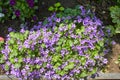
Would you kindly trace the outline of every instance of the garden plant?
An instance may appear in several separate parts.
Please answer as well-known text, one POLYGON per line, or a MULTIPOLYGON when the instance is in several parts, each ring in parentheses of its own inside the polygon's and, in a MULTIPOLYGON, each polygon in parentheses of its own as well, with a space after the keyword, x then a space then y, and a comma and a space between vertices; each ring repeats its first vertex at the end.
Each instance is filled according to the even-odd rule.
POLYGON ((0 44, 1 48, 0 49, 1 50, 0 57, 0 62, 3 69, 5 70, 6 74, 14 75, 21 80, 25 79, 26 80, 31 80, 43 78, 50 80, 52 79, 65 80, 85 78, 85 77, 90 76, 95 74, 104 67, 107 63, 108 62, 106 58, 104 58, 104 51, 106 50, 104 46, 106 40, 105 36, 107 35, 104 32, 105 28, 102 24, 102 23, 94 14, 90 9, 86 10, 83 6, 78 6, 74 9, 68 8, 63 11, 58 13, 54 13, 43 21, 38 22, 38 24, 34 26, 31 30, 27 30, 23 28, 18 32, 14 31, 11 31, 7 36, 6 40, 0 44))

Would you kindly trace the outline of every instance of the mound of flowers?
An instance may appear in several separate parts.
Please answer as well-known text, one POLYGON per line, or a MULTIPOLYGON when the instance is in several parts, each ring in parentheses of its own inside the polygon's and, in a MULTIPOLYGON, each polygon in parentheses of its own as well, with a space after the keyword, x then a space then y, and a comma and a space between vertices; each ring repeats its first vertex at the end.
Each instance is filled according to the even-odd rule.
POLYGON ((107 63, 107 60, 102 56, 104 56, 103 52, 104 48, 104 37, 103 28, 101 21, 94 16, 90 17, 91 12, 90 11, 86 11, 82 6, 80 6, 76 9, 72 11, 78 12, 76 14, 72 15, 74 13, 67 14, 67 12, 66 11, 67 17, 64 13, 65 13, 65 12, 58 14, 54 14, 50 17, 48 17, 45 21, 41 22, 39 22, 39 24, 34 26, 30 31, 22 29, 21 30, 20 32, 10 32, 7 37, 6 41, 4 43, 4 47, 5 48, 1 49, 0 60, 1 65, 6 72, 6 74, 10 74, 14 75, 20 79, 21 79, 29 80, 38 79, 42 77, 49 80, 54 79, 62 80, 79 79, 94 74, 107 63), (63 17, 57 15, 63 14, 64 14, 64 15, 63 17))

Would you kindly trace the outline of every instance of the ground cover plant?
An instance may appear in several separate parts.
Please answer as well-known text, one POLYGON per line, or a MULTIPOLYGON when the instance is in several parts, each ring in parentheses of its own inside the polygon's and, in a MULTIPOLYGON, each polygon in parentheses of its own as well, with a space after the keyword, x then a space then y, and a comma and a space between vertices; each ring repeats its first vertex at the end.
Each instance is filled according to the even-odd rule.
POLYGON ((19 19, 24 22, 26 18, 31 18, 35 16, 35 11, 37 8, 36 4, 37 4, 38 1, 36 0, 0 0, 0 22, 3 22, 7 20, 14 19, 18 18, 19 19))
POLYGON ((9 33, 5 42, 1 43, 2 49, 1 47, 0 62, 2 67, 6 72, 6 74, 10 74, 14 75, 20 79, 27 79, 32 80, 38 78, 38 79, 42 77, 50 80, 51 79, 78 79, 83 78, 87 76, 91 76, 92 74, 96 74, 103 66, 107 64, 107 59, 104 58, 104 46, 105 38, 104 40, 105 35, 103 31, 104 30, 104 26, 102 26, 102 22, 89 10, 85 10, 83 6, 78 6, 74 9, 69 8, 64 11, 57 14, 55 13, 50 17, 46 18, 45 20, 40 22, 36 25, 29 31, 24 29, 22 29, 18 32, 13 31, 9 33))
POLYGON ((55 12, 60 11, 64 11, 64 7, 62 6, 60 2, 58 2, 53 5, 55 6, 51 6, 47 9, 50 11, 55 12))

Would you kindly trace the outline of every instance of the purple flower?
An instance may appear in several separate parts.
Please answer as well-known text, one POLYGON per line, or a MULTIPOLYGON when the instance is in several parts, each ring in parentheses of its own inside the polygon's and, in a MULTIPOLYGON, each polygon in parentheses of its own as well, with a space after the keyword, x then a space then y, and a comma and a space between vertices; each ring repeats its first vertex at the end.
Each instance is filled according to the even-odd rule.
POLYGON ((117 43, 114 41, 112 41, 111 44, 114 45, 117 43))
POLYGON ((54 73, 53 78, 58 79, 60 79, 60 76, 56 74, 55 75, 54 73))
POLYGON ((110 50, 111 49, 106 49, 105 51, 104 49, 104 54, 107 54, 110 50))
POLYGON ((81 11, 81 15, 85 15, 86 11, 83 6, 80 6, 81 11))
POLYGON ((10 5, 13 6, 16 4, 16 0, 10 0, 10 5))
POLYGON ((92 60, 87 60, 85 65, 86 67, 90 66, 94 66, 95 64, 96 63, 92 60))
POLYGON ((84 55, 83 54, 83 51, 82 50, 78 50, 80 56, 84 55))
POLYGON ((86 26, 88 26, 90 23, 90 17, 86 17, 83 21, 83 25, 86 26))
POLYGON ((20 14, 20 10, 16 10, 15 13, 16 16, 19 17, 21 13, 20 14))
POLYGON ((107 64, 108 62, 108 60, 107 59, 103 59, 102 63, 103 61, 103 64, 107 64))
POLYGON ((42 73, 46 70, 43 68, 42 68, 40 69, 40 73, 42 73))
POLYGON ((26 32, 25 31, 23 28, 19 31, 22 33, 26 32))
POLYGON ((37 20, 37 16, 33 16, 32 18, 34 22, 35 21, 37 20))
POLYGON ((27 2, 30 8, 33 8, 34 6, 34 0, 27 0, 27 2))
POLYGON ((9 32, 13 31, 13 30, 10 26, 8 29, 9 32))
POLYGON ((61 55, 64 56, 64 55, 69 53, 66 49, 62 49, 61 51, 61 55))
POLYGON ((22 75, 26 75, 26 70, 24 69, 22 70, 21 71, 22 75))
POLYGON ((57 22, 59 23, 61 20, 61 18, 57 18, 56 21, 57 22))
POLYGON ((24 43, 25 48, 30 48, 29 41, 30 40, 26 40, 24 43))
POLYGON ((47 64, 46 66, 48 69, 52 69, 52 68, 51 64, 47 64))

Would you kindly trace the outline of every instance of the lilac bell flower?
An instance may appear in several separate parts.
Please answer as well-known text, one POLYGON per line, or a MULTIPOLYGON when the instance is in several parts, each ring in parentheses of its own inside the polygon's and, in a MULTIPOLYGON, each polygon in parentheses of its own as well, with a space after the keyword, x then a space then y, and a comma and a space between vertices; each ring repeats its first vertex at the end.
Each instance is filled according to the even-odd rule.
POLYGON ((102 62, 104 63, 102 64, 107 64, 108 62, 107 58, 106 60, 105 58, 102 62))

